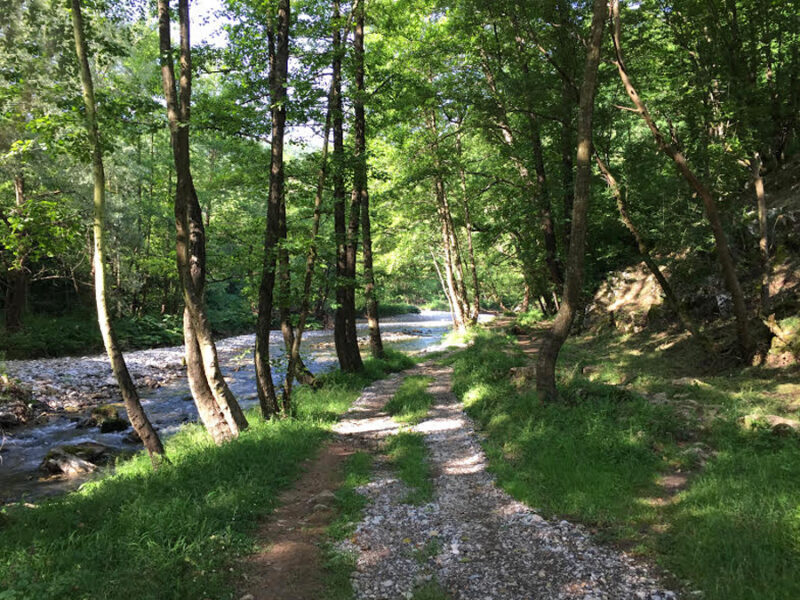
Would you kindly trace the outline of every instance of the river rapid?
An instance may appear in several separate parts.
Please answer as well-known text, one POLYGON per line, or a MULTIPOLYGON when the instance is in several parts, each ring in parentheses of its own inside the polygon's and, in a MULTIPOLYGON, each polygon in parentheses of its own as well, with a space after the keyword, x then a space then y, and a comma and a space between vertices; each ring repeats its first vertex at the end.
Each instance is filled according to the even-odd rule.
MULTIPOLYGON (((100 433, 97 427, 79 427, 80 423, 96 405, 122 402, 105 354, 93 356, 5 362, 6 373, 32 390, 33 398, 44 410, 35 423, 0 434, 0 504, 11 501, 30 500, 74 489, 87 480, 88 476, 69 479, 47 476, 38 467, 49 450, 60 445, 97 442, 119 452, 137 451, 141 446, 124 440, 131 430, 115 433, 100 433)), ((197 420, 197 413, 188 388, 183 365, 183 347, 179 346, 127 352, 126 361, 139 390, 145 410, 163 437, 168 437, 183 424, 197 420)), ((409 314, 381 319, 381 327, 386 347, 415 354, 436 349, 453 325, 448 312, 424 311, 419 314, 409 314)), ((253 355, 254 336, 250 334, 226 338, 216 341, 223 372, 233 392, 245 409, 257 404, 253 355)), ((337 365, 332 330, 307 331, 303 338, 303 359, 313 374, 333 370, 337 365)), ((282 335, 274 330, 269 338, 276 385, 282 382, 285 366, 282 335)), ((367 324, 361 321, 358 326, 360 336, 367 336, 367 324)), ((120 415, 125 414, 120 403, 120 415)))

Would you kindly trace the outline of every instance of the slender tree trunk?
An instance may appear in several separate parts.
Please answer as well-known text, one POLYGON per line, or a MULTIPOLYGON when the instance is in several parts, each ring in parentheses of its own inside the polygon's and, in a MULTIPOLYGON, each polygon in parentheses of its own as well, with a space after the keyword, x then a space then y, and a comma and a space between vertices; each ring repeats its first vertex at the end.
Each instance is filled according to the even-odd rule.
MULTIPOLYGON (((525 162, 515 153, 514 148, 516 143, 513 131, 509 123, 507 112, 497 88, 494 76, 490 68, 488 59, 484 55, 484 74, 490 89, 495 98, 495 102, 498 114, 497 125, 500 131, 504 142, 511 152, 511 159, 515 166, 522 181, 529 193, 533 209, 528 216, 533 224, 533 213, 539 213, 540 226, 545 247, 545 259, 552 282, 557 286, 563 285, 563 269, 557 255, 557 247, 549 197, 545 197, 541 207, 537 204, 538 197, 543 190, 542 185, 547 183, 544 174, 544 162, 536 163, 537 175, 537 183, 535 183, 525 162)), ((534 143, 534 153, 541 153, 541 143, 538 132, 538 126, 531 117, 531 138, 534 143), (538 142, 538 149, 535 147, 538 142)), ((523 70, 528 70, 526 65, 523 70)))
POLYGON ((312 223, 311 239, 306 261, 306 265, 297 330, 292 343, 284 386, 284 392, 283 403, 284 407, 290 407, 293 380, 296 367, 300 364, 300 347, 310 306, 311 289, 317 254, 317 239, 319 228, 322 202, 328 167, 328 153, 332 116, 333 88, 328 93, 328 105, 325 123, 320 169, 318 174, 312 223))
POLYGON ((453 327, 457 329, 459 324, 456 320, 456 312, 455 305, 446 284, 442 275, 442 271, 439 267, 439 261, 437 260, 432 248, 430 250, 433 265, 436 269, 436 273, 439 277, 439 283, 442 287, 442 292, 444 292, 444 296, 447 300, 447 304, 450 305, 450 317, 453 321, 453 327))
POLYGON ((620 218, 633 237, 643 261, 655 278, 664 293, 667 303, 677 315, 684 328, 691 333, 695 340, 708 352, 716 355, 717 351, 707 336, 702 333, 675 293, 671 285, 655 261, 648 246, 630 217, 627 208, 627 203, 623 193, 607 166, 597 154, 594 154, 597 164, 615 198, 620 218))
MULTIPOLYGON (((294 343, 295 334, 291 319, 291 286, 290 259, 287 247, 288 235, 286 216, 286 207, 285 198, 282 198, 280 210, 279 233, 280 238, 279 249, 279 310, 280 324, 287 358, 290 354, 294 343)), ((293 375, 301 384, 313 385, 315 378, 306 366, 302 358, 298 355, 293 375)))
POLYGON ((272 115, 270 179, 262 277, 259 293, 255 356, 258 395, 263 416, 268 419, 279 411, 269 359, 269 341, 271 318, 273 306, 277 255, 279 251, 280 218, 284 189, 284 142, 287 94, 286 90, 288 73, 290 0, 279 0, 278 8, 277 31, 270 33, 270 79, 272 115))
POLYGON ((106 299, 104 251, 105 207, 105 177, 102 153, 96 116, 93 82, 89 65, 87 45, 85 37, 80 0, 71 0, 73 30, 77 57, 79 61, 85 111, 85 122, 92 154, 94 193, 94 212, 93 227, 94 243, 93 264, 96 302, 99 326, 106 351, 108 356, 123 399, 128 416, 134 429, 139 436, 149 454, 154 468, 158 467, 165 459, 165 451, 160 439, 142 407, 137 391, 116 340, 108 312, 106 299))
POLYGON ((355 328, 355 318, 354 297, 352 304, 352 311, 349 291, 354 288, 355 282, 350 283, 349 262, 348 252, 350 248, 346 212, 344 172, 344 146, 342 92, 342 61, 344 49, 341 30, 338 21, 340 17, 339 0, 333 0, 333 18, 335 25, 333 36, 333 101, 332 105, 333 123, 333 170, 334 224, 337 253, 336 286, 336 305, 334 335, 336 350, 340 368, 346 372, 357 372, 363 368, 355 328))
MULTIPOLYGON (((24 313, 27 301, 28 279, 28 269, 26 256, 22 254, 16 262, 15 268, 9 269, 7 277, 8 288, 6 292, 5 315, 5 328, 7 332, 12 333, 18 331, 22 328, 24 313)), ((26 202, 25 195, 24 178, 21 173, 14 176, 13 182, 15 193, 15 204, 18 214, 22 216, 26 202)), ((28 235, 24 230, 21 235, 28 235)))
POLYGON ((685 156, 668 142, 659 129, 631 82, 623 57, 620 38, 621 23, 619 12, 619 0, 611 0, 614 27, 613 38, 616 57, 615 63, 624 86, 636 109, 651 131, 660 150, 672 159, 687 182, 702 199, 707 217, 715 239, 717 254, 727 288, 732 297, 736 321, 738 341, 743 358, 749 358, 754 350, 755 345, 748 326, 748 312, 726 236, 715 201, 710 191, 698 178, 689 166, 685 156))
POLYGON ((375 287, 369 203, 366 145, 366 124, 364 98, 366 93, 364 78, 364 36, 365 2, 360 0, 357 7, 354 38, 355 86, 354 111, 355 115, 354 134, 354 185, 353 196, 358 197, 361 210, 361 220, 363 244, 363 264, 365 284, 365 310, 370 332, 370 346, 372 357, 383 358, 385 354, 382 341, 378 316, 378 306, 375 294, 375 287))
POLYGON ((468 256, 473 288, 473 305, 470 320, 474 326, 478 321, 480 310, 480 285, 477 272, 472 232, 472 222, 466 180, 466 174, 463 161, 463 151, 460 130, 456 137, 456 147, 458 156, 459 174, 464 212, 468 256))
MULTIPOLYGON (((188 0, 179 0, 178 9, 180 32, 180 78, 179 93, 176 85, 170 36, 169 0, 158 0, 160 52, 161 70, 177 180, 175 195, 176 255, 184 302, 191 318, 192 332, 200 353, 190 355, 187 351, 187 364, 190 358, 199 361, 209 388, 234 437, 248 425, 246 419, 222 375, 205 306, 204 294, 205 276, 205 235, 201 210, 191 175, 189 135, 191 88, 191 54, 189 36, 189 15, 188 0)), ((209 430, 216 428, 216 424, 204 423, 209 430)))
POLYGON ((760 153, 756 153, 752 162, 752 173, 757 202, 757 207, 759 226, 759 248, 762 266, 761 281, 760 310, 761 316, 768 316, 770 308, 770 287, 771 269, 768 239, 767 216, 767 209, 763 178, 761 174, 762 161, 760 153))
POLYGON ((572 19, 572 3, 567 0, 558 0, 557 4, 558 20, 559 25, 557 35, 561 68, 561 134, 560 138, 561 164, 561 185, 563 196, 563 227, 562 231, 564 256, 569 254, 571 222, 574 198, 574 125, 574 111, 579 99, 579 91, 571 77, 577 71, 569 31, 572 19))
POLYGON ((562 302, 548 336, 544 339, 537 363, 537 390, 542 401, 554 401, 557 397, 555 370, 558 355, 567 336, 579 306, 583 276, 585 240, 587 228, 587 213, 591 190, 592 119, 604 24, 607 10, 607 0, 594 0, 590 35, 583 81, 580 93, 580 105, 578 121, 575 191, 571 228, 570 244, 562 302))

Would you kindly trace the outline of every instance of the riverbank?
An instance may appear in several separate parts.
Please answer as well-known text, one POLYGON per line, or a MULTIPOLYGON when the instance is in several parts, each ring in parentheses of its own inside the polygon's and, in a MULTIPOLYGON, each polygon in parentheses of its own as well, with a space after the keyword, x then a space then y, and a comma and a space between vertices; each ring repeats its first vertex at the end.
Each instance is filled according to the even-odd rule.
MULTIPOLYGON (((131 453, 140 447, 129 439, 130 429, 124 421, 120 431, 103 432, 96 426, 87 426, 93 409, 106 405, 124 415, 118 390, 105 354, 84 357, 7 361, 4 366, 7 373, 31 391, 31 399, 36 409, 28 425, 0 431, 0 502, 60 493, 78 487, 89 475, 68 479, 48 476, 40 471, 39 465, 52 447, 87 443, 100 444, 112 455, 131 453)), ((182 346, 126 352, 126 361, 142 396, 142 402, 151 420, 164 437, 175 433, 183 424, 196 421, 197 413, 184 375, 182 346)), ((448 312, 425 311, 419 314, 406 314, 382 319, 383 336, 387 347, 400 351, 417 352, 437 344, 452 326, 448 312)), ((217 342, 220 364, 231 388, 245 409, 257 404, 252 353, 255 337, 251 334, 222 339, 217 342)), ((317 375, 334 369, 337 365, 332 333, 329 329, 306 332, 302 354, 308 368, 317 375)), ((283 340, 279 331, 272 331, 270 338, 276 383, 281 383, 283 375, 283 340)), ((365 348, 368 344, 366 324, 360 323, 358 332, 365 348)))
POLYGON ((251 411, 251 427, 234 442, 217 448, 199 425, 187 424, 166 442, 171 463, 154 473, 143 453, 117 466, 115 472, 86 484, 78 491, 34 505, 19 503, 0 509, 0 586, 10 598, 209 598, 228 597, 228 573, 236 557, 253 551, 254 531, 259 521, 274 509, 279 491, 289 486, 301 472, 305 461, 313 457, 339 415, 343 413, 368 383, 414 364, 411 358, 393 352, 387 360, 368 359, 363 374, 347 375, 336 371, 322 376, 322 388, 313 390, 304 386, 296 390, 297 419, 264 421, 251 411))

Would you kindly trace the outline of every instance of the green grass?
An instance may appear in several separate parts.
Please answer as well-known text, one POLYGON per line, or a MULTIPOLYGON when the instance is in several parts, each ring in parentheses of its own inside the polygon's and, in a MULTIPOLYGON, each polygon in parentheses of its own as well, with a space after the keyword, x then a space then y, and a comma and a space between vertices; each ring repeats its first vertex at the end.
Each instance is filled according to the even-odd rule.
POLYGON ((434 378, 427 376, 407 376, 394 395, 385 406, 386 411, 398 422, 412 424, 418 423, 426 417, 433 398, 426 390, 434 378))
POLYGON ((302 461, 313 456, 337 416, 347 409, 366 383, 412 362, 395 352, 386 361, 365 360, 365 372, 356 376, 332 373, 323 377, 324 387, 314 390, 304 387, 296 389, 297 418, 264 422, 254 413, 249 414, 251 426, 234 442, 216 448, 200 425, 187 425, 166 442, 171 464, 153 473, 145 456, 141 455, 118 465, 115 472, 83 486, 81 490, 31 507, 13 504, 0 510, 0 599, 5 600, 28 598, 226 598, 232 596, 229 569, 236 557, 254 550, 254 532, 258 521, 274 509, 278 492, 297 479, 302 461))
POLYGON ((412 600, 449 600, 451 597, 435 579, 431 581, 417 586, 413 591, 412 600))
POLYGON ((336 506, 337 516, 327 529, 326 533, 327 539, 324 545, 324 562, 326 574, 325 585, 325 600, 348 600, 354 596, 350 577, 355 567, 355 557, 336 548, 335 544, 351 535, 360 519, 367 500, 363 495, 357 493, 356 488, 369 482, 373 457, 363 451, 350 456, 345 465, 343 482, 336 494, 336 506))
POLYGON ((476 334, 473 345, 444 360, 454 366, 454 390, 488 437, 484 445, 499 482, 509 493, 548 514, 586 523, 601 540, 614 542, 650 556, 709 599, 758 599, 787 600, 799 598, 800 526, 800 436, 777 436, 766 428, 744 430, 738 419, 748 413, 786 414, 800 382, 797 372, 753 369, 718 371, 704 362, 702 353, 681 337, 654 336, 581 338, 569 340, 562 353, 557 372, 562 402, 542 405, 532 390, 518 390, 509 383, 508 370, 526 361, 508 337, 486 331, 476 334), (647 500, 665 493, 656 483, 660 474, 688 471, 694 475, 674 503, 660 506, 647 500), (702 470, 697 450, 704 449, 708 462, 702 470), (649 400, 659 394, 666 402, 649 400))
POLYGON ((409 492, 404 501, 413 504, 423 504, 431 500, 433 495, 433 485, 428 457, 428 451, 423 434, 404 431, 388 438, 385 450, 398 474, 399 478, 408 486, 409 492))

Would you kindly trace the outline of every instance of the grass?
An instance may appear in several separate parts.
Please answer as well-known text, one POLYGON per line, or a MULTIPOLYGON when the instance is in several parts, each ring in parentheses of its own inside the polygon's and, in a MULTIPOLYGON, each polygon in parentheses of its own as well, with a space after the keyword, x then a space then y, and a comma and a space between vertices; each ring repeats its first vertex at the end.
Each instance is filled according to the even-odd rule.
POLYGON ((433 398, 426 390, 434 378, 427 376, 407 376, 394 395, 385 406, 386 411, 398 422, 410 424, 417 424, 425 418, 432 402, 433 398))
POLYGON ((359 452, 352 455, 345 464, 343 482, 336 494, 336 506, 337 516, 327 529, 326 534, 327 538, 324 548, 324 556, 326 573, 325 600, 348 600, 354 596, 350 577, 355 567, 355 557, 336 548, 335 543, 345 539, 352 534, 361 516, 368 499, 357 493, 356 488, 369 482, 372 463, 371 454, 359 452))
POLYGON ((302 461, 313 456, 336 418, 347 409, 367 382, 410 365, 412 361, 395 352, 385 361, 365 360, 365 372, 355 375, 332 373, 324 376, 321 389, 300 388, 296 389, 297 418, 264 422, 254 413, 249 414, 251 425, 236 441, 217 448, 199 425, 188 425, 166 441, 171 464, 154 473, 142 453, 117 466, 115 472, 83 486, 81 490, 31 507, 22 504, 5 506, 0 513, 0 599, 5 600, 28 598, 226 598, 232 595, 228 569, 237 556, 254 551, 255 526, 275 507, 277 495, 298 477, 302 461))
POLYGON ((385 449, 399 477, 409 487, 409 492, 404 501, 411 504, 423 504, 431 500, 433 495, 433 485, 428 457, 428 451, 423 434, 404 431, 388 438, 385 449))
POLYGON ((435 579, 431 581, 417 586, 413 591, 412 600, 449 600, 451 597, 435 579))
POLYGON ((454 390, 488 437, 484 445, 499 483, 514 496, 549 515, 586 523, 596 536, 649 556, 710 599, 758 599, 788 600, 800 597, 800 580, 796 576, 800 549, 800 436, 777 436, 767 428, 743 429, 739 418, 748 413, 787 414, 800 386, 799 373, 752 369, 719 371, 705 363, 703 355, 681 336, 585 337, 572 340, 564 347, 558 369, 561 403, 542 405, 532 390, 518 390, 509 383, 508 370, 526 361, 509 337, 486 331, 476 334, 474 345, 444 360, 454 366, 454 390), (671 498, 658 484, 660 474, 689 473, 688 487, 671 502, 653 503, 653 498, 671 498))

